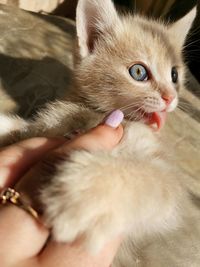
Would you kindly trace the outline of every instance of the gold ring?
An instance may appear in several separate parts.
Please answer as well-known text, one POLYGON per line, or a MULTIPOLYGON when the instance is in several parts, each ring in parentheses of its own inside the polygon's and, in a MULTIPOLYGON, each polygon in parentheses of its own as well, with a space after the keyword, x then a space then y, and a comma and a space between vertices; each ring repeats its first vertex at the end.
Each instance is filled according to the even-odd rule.
POLYGON ((0 204, 4 204, 3 205, 10 203, 17 206, 21 208, 27 212, 36 219, 39 220, 39 217, 37 212, 29 205, 23 201, 21 196, 19 192, 16 191, 12 188, 10 188, 8 187, 1 192, 0 197, 0 204))

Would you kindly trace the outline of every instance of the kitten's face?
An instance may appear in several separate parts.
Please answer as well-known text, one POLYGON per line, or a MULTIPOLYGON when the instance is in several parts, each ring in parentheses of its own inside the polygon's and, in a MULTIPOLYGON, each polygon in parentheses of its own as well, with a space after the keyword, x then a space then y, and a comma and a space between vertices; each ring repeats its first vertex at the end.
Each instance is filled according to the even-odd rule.
MULTIPOLYGON (((181 56, 181 47, 178 46, 173 39, 174 35, 163 25, 154 21, 147 20, 136 16, 137 17, 126 17, 119 20, 105 29, 103 25, 100 26, 100 33, 97 31, 98 37, 94 40, 87 40, 88 49, 88 53, 77 66, 77 78, 80 88, 79 95, 84 98, 87 104, 93 108, 103 112, 109 112, 115 109, 121 109, 127 118, 137 120, 146 119, 151 123, 152 114, 160 117, 154 120, 159 128, 164 120, 166 112, 172 111, 176 108, 178 101, 178 92, 183 85, 184 73, 184 67, 181 56)), ((94 34, 92 31, 91 35, 93 39, 94 34)))

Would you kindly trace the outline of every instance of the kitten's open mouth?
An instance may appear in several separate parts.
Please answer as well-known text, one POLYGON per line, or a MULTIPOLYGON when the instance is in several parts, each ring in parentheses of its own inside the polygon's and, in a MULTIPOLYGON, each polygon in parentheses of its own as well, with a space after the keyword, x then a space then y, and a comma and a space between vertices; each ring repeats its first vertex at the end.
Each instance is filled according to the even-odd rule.
POLYGON ((134 116, 130 113, 124 116, 129 120, 132 121, 140 121, 148 125, 156 131, 159 131, 164 125, 166 120, 167 114, 166 110, 154 112, 145 112, 145 111, 140 109, 140 111, 138 112, 134 112, 134 116), (130 114, 132 115, 129 115, 130 114))
POLYGON ((159 130, 164 126, 166 119, 166 111, 162 111, 160 112, 155 112, 149 113, 145 113, 143 117, 144 122, 149 125, 153 128, 158 131, 159 130))
POLYGON ((130 120, 141 121, 153 128, 155 131, 159 131, 164 125, 166 120, 166 111, 154 112, 148 113, 140 110, 140 112, 134 117, 126 117, 130 120))

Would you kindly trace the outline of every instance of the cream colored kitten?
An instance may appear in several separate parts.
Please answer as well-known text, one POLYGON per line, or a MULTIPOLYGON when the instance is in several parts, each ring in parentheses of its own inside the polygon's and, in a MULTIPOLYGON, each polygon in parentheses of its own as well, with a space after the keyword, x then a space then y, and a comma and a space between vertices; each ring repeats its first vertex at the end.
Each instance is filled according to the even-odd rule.
MULTIPOLYGON (((49 174, 49 168, 55 163, 49 159, 48 163, 44 160, 41 164, 43 171, 37 176, 48 175, 48 181, 41 194, 41 200, 44 206, 44 218, 46 222, 52 229, 52 234, 57 241, 71 242, 80 236, 84 236, 83 241, 91 250, 96 251, 102 247, 108 240, 122 233, 127 236, 128 247, 134 246, 149 236, 157 234, 163 234, 167 231, 174 229, 181 223, 182 212, 187 195, 181 183, 181 179, 168 161, 157 135, 147 124, 151 125, 155 124, 158 129, 165 123, 166 112, 174 110, 178 102, 178 91, 183 87, 184 79, 184 66, 181 54, 181 48, 195 15, 194 10, 188 15, 173 25, 165 25, 160 22, 137 16, 119 16, 110 0, 79 0, 77 11, 77 30, 79 54, 76 58, 74 74, 74 84, 69 93, 66 101, 51 104, 39 113, 35 121, 26 122, 19 118, 11 118, 1 115, 0 119, 5 126, 1 134, 2 142, 7 143, 33 136, 57 136, 70 134, 77 129, 85 130, 97 124, 108 113, 114 109, 121 109, 124 113, 127 120, 125 124, 125 134, 120 145, 111 152, 99 152, 75 151, 68 157, 61 159, 54 174, 49 174), (180 31, 180 26, 185 23, 184 31, 180 31)), ((115 266, 128 266, 123 260, 125 254, 121 252, 115 266)), ((126 256, 134 260, 134 254, 126 256)), ((137 266, 132 262, 129 266, 137 266)))

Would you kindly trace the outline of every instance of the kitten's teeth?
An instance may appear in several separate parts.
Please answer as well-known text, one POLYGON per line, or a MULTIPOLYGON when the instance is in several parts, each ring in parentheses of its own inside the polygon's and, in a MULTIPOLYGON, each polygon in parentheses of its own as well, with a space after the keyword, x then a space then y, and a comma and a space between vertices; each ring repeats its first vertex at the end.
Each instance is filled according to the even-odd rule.
POLYGON ((150 125, 153 130, 157 131, 158 129, 158 127, 157 123, 154 123, 150 125))
POLYGON ((166 111, 161 111, 163 112, 154 112, 152 116, 152 123, 156 123, 157 125, 157 130, 159 130, 164 126, 166 119, 166 111))
POLYGON ((163 112, 155 112, 151 113, 151 115, 150 116, 146 116, 146 123, 151 126, 154 130, 158 131, 159 130, 164 126, 166 119, 166 111, 161 111, 163 112))

